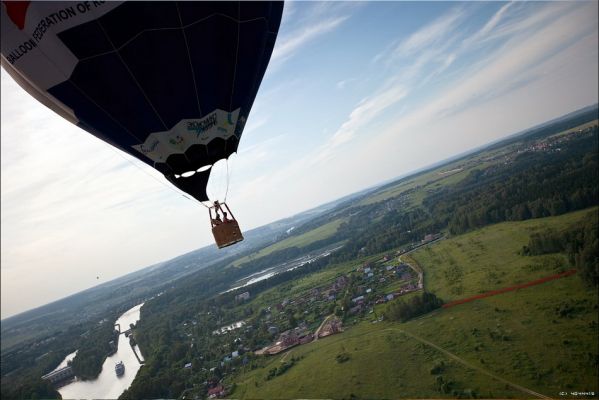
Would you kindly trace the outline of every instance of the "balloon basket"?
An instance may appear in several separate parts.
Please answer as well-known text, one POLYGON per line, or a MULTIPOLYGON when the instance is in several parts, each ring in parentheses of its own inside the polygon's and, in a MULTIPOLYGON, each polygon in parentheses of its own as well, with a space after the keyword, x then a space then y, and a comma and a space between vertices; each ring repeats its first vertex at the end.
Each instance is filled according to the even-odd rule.
POLYGON ((212 231, 216 244, 219 249, 232 245, 243 240, 244 239, 238 223, 235 219, 226 203, 220 203, 216 206, 209 207, 209 213, 212 226, 212 231), (223 206, 227 211, 225 215, 229 215, 231 219, 225 218, 222 222, 219 218, 218 211, 224 212, 223 206), (213 217, 212 211, 215 211, 215 217, 213 217))
POLYGON ((234 244, 238 242, 243 240, 243 236, 239 227, 238 223, 235 221, 229 221, 213 227, 212 232, 214 236, 218 248, 223 248, 234 244))

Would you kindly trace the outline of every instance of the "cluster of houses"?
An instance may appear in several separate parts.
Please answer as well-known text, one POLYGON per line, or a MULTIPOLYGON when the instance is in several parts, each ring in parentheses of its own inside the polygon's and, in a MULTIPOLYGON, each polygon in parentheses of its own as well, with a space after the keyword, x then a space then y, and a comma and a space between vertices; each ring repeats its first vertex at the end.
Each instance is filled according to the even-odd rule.
POLYGON ((544 152, 548 151, 553 152, 559 151, 562 149, 558 146, 572 139, 578 135, 582 135, 590 133, 598 129, 598 125, 594 125, 572 130, 566 134, 562 135, 550 136, 543 139, 537 141, 529 145, 526 148, 517 150, 518 153, 529 152, 544 152))
POLYGON ((238 302, 242 302, 246 301, 250 299, 250 293, 251 292, 248 291, 244 292, 235 296, 235 301, 238 302))
MULTIPOLYGON (((305 323, 303 323, 297 327, 281 333, 275 343, 262 349, 256 351, 255 354, 260 355, 270 355, 277 354, 297 345, 300 345, 308 343, 314 340, 314 334, 309 331, 305 323)), ((269 331, 276 332, 277 328, 273 326, 269 327, 269 331)))
MULTIPOLYGON (((385 255, 382 259, 377 262, 372 262, 366 263, 356 269, 360 281, 353 292, 357 296, 352 298, 348 313, 351 315, 358 314, 362 312, 373 305, 385 303, 405 294, 422 289, 421 280, 419 275, 416 280, 415 273, 421 275, 409 265, 400 261, 397 265, 384 265, 393 259, 393 255, 385 255), (405 282, 402 286, 392 292, 385 294, 379 293, 385 289, 386 282, 393 279, 405 282)), ((421 243, 428 243, 440 238, 441 234, 430 234, 425 236, 421 243)), ((405 253, 408 249, 404 249, 397 252, 399 254, 405 253)), ((413 244, 416 248, 422 244, 413 244)))
POLYGON ((227 393, 226 390, 222 384, 218 384, 218 385, 208 389, 207 396, 209 399, 220 398, 225 397, 227 393))
POLYGON ((318 338, 326 337, 343 331, 342 326, 342 321, 337 318, 329 318, 323 325, 320 329, 317 334, 318 338))
MULTIPOLYGON (((274 306, 276 310, 283 311, 287 305, 291 305, 300 306, 307 303, 310 303, 321 300, 326 301, 334 301, 340 293, 342 293, 349 283, 349 279, 346 275, 342 275, 335 280, 330 286, 314 288, 307 292, 291 300, 285 299, 280 303, 278 303, 274 306)), ((268 310, 270 312, 270 306, 268 310)))

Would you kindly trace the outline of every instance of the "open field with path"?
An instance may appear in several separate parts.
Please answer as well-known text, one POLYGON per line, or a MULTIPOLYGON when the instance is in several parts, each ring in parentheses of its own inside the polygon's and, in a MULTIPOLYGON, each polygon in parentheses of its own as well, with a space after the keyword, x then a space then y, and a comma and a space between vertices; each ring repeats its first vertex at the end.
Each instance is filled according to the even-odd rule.
MULTIPOLYGON (((265 359, 266 364, 252 370, 248 367, 243 375, 237 377, 234 398, 349 398, 398 398, 415 397, 442 398, 474 395, 489 398, 530 398, 559 397, 561 391, 597 391, 597 298, 594 291, 584 285, 576 274, 561 279, 436 311, 406 323, 364 321, 346 327, 346 332, 295 348, 291 356, 283 354, 265 359), (281 363, 282 357, 295 359, 293 366, 281 375, 266 381, 268 371, 281 363), (340 354, 349 358, 343 362, 338 361, 340 354)), ((419 250, 406 257, 413 257, 424 271, 426 288, 448 301, 514 284, 526 282, 570 268, 565 256, 555 255, 536 257, 523 256, 519 252, 531 233, 549 229, 563 229, 584 219, 595 210, 585 210, 556 217, 499 224, 439 242, 419 250)))

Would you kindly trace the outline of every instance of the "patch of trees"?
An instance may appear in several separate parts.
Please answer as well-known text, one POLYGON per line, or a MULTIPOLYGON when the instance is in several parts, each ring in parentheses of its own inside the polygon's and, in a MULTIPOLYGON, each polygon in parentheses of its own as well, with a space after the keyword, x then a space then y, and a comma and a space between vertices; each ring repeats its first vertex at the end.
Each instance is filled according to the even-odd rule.
POLYGON ((71 364, 71 365, 76 376, 84 380, 96 378, 101 371, 103 363, 106 357, 117 351, 116 344, 118 341, 118 333, 111 322, 105 322, 97 328, 89 333, 71 364), (113 340, 113 345, 109 344, 113 340))
POLYGON ((80 336, 94 325, 88 322, 74 325, 63 331, 59 330, 52 335, 38 339, 26 341, 13 349, 2 353, 1 364, 2 377, 0 388, 0 399, 59 399, 60 395, 49 382, 42 380, 41 377, 51 371, 63 360, 65 356, 77 349, 84 339, 80 336))
POLYGON ((267 381, 272 379, 283 374, 288 370, 293 367, 298 360, 294 357, 293 356, 289 362, 284 362, 278 367, 273 368, 269 370, 268 374, 265 378, 267 381))
POLYGON ((424 292, 421 294, 413 297, 407 302, 401 299, 389 303, 385 312, 385 318, 390 320, 404 322, 416 317, 427 313, 442 306, 443 302, 442 300, 432 293, 424 292))
POLYGON ((31 379, 26 381, 18 387, 8 388, 10 387, 3 387, 2 392, 2 399, 21 399, 25 400, 32 399, 61 399, 60 395, 49 382, 45 381, 38 377, 37 379, 31 379))
POLYGON ((336 356, 336 362, 338 363, 342 363, 346 362, 350 360, 350 355, 346 352, 342 352, 336 356))
POLYGON ((348 222, 340 225, 337 233, 347 240, 344 248, 332 255, 331 260, 336 263, 352 260, 359 256, 381 253, 422 239, 426 234, 438 231, 443 225, 437 221, 432 220, 426 211, 420 208, 412 211, 402 211, 394 208, 382 214, 381 209, 386 209, 386 202, 382 202, 362 208, 360 212, 350 218, 348 222))
POLYGON ((574 265, 579 272, 581 277, 588 285, 595 286, 599 285, 599 214, 596 210, 589 213, 583 224, 575 226, 561 232, 549 231, 532 234, 529 240, 528 245, 524 246, 522 252, 526 255, 538 255, 554 253, 567 253, 570 263, 574 265))

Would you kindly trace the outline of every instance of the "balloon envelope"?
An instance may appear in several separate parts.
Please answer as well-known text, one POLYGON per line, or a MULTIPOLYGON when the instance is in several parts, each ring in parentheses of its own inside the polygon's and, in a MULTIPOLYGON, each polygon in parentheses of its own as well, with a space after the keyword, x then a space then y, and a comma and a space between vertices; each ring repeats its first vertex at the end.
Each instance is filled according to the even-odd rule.
POLYGON ((201 201, 207 200, 206 186, 211 170, 201 168, 227 157, 237 149, 242 132, 274 47, 283 9, 283 2, 106 2, 98 1, 76 2, 21 2, 3 1, 1 16, 1 42, 2 64, 10 75, 33 96, 65 118, 101 139, 154 167, 179 188, 201 201))

